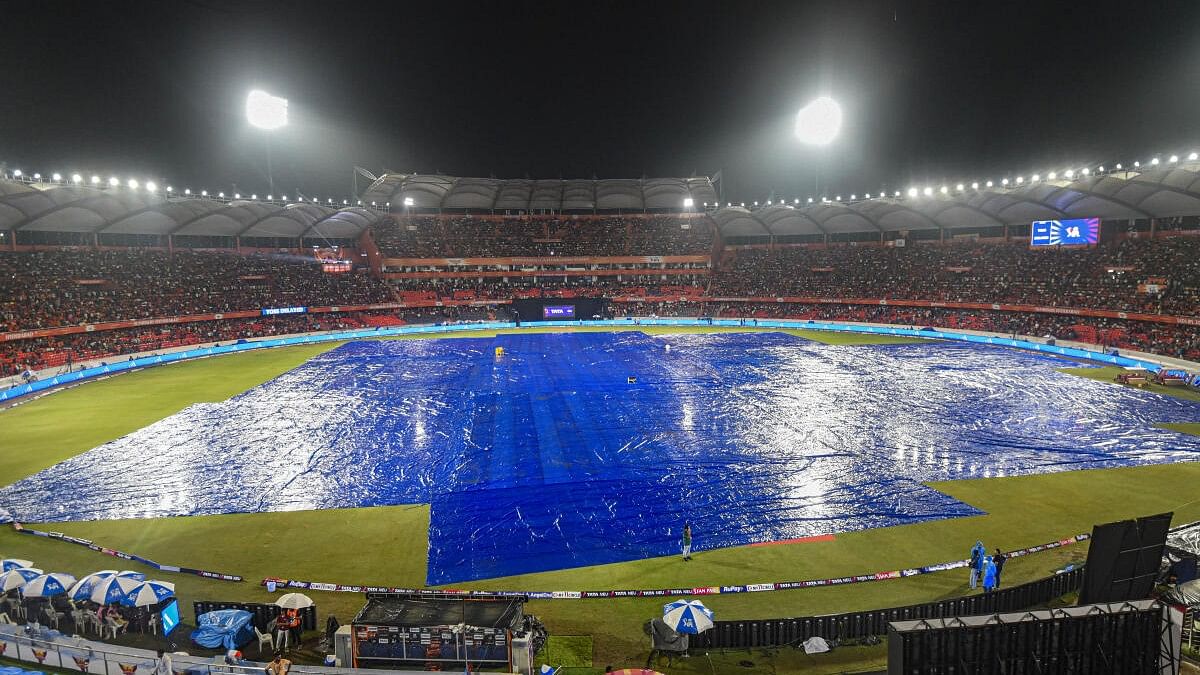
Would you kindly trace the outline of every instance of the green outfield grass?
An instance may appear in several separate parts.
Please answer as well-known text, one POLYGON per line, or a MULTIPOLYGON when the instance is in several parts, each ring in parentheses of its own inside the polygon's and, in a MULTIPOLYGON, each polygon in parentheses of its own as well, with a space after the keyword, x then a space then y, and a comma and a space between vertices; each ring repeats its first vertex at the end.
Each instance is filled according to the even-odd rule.
MULTIPOLYGON (((932 486, 982 510, 986 515, 841 534, 832 541, 702 551, 689 563, 669 557, 488 580, 462 586, 495 589, 556 590, 719 585, 851 575, 963 558, 978 537, 990 548, 1014 549, 1089 531, 1094 523, 1175 510, 1177 523, 1200 519, 1200 501, 1194 487, 1200 479, 1200 464, 1188 463, 938 483, 932 486)), ((420 586, 425 578, 428 506, 413 506, 52 524, 49 528, 171 564, 192 566, 244 575, 248 582, 236 584, 168 573, 187 609, 196 599, 270 601, 258 581, 265 576, 380 585, 420 586)), ((149 369, 74 388, 0 413, 0 481, 8 483, 171 414, 194 402, 221 400, 271 379, 337 344, 256 351, 149 369)), ((712 596, 704 600, 723 619, 746 619, 833 613, 918 603, 967 593, 966 574, 955 571, 865 584, 758 594, 712 596)), ((553 634, 591 636, 593 665, 643 665, 648 649, 640 624, 660 611, 661 599, 531 601, 527 610, 542 617, 553 634)), ((773 654, 743 652, 677 661, 669 672, 841 672, 881 666, 887 659, 884 647, 845 648, 814 658, 789 650, 773 654)), ((114 560, 81 547, 0 529, 0 556, 30 558, 45 569, 80 574, 115 565, 114 560)), ((1005 569, 1005 586, 1033 580, 1087 554, 1083 544, 1011 560, 1005 569)), ((332 613, 345 623, 362 607, 361 595, 313 592, 322 617, 332 613)), ((786 332, 838 344, 913 342, 910 338, 799 331, 786 332)), ((648 333, 695 332, 691 329, 638 327, 648 333)), ((1078 369, 1089 378, 1104 369, 1078 369)), ((481 331, 457 337, 486 337, 481 331)))

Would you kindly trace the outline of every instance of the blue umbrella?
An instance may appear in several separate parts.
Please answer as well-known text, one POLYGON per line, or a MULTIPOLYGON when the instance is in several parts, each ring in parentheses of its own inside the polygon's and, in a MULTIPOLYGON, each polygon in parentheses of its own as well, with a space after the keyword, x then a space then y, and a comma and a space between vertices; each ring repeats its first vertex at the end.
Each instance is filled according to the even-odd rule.
POLYGON ((146 575, 143 573, 127 570, 114 573, 117 576, 132 579, 140 582, 146 580, 146 575))
POLYGON ((37 576, 30 580, 21 590, 22 595, 26 597, 49 597, 66 593, 76 582, 75 577, 69 574, 61 573, 49 573, 37 576))
POLYGON ((89 598, 93 602, 103 605, 115 604, 121 601, 125 595, 140 584, 137 580, 117 576, 109 576, 94 582, 89 598))
POLYGON ((174 585, 168 582, 152 580, 139 583, 120 600, 121 604, 136 607, 154 605, 174 595, 174 585))
POLYGON ((0 592, 4 592, 20 588, 33 579, 42 574, 42 570, 31 568, 20 568, 0 573, 0 592))
POLYGON ((78 601, 89 601, 92 592, 97 584, 104 579, 116 574, 116 570, 102 570, 87 575, 79 579, 68 591, 68 595, 71 600, 78 601))
POLYGON ((25 568, 33 568, 33 562, 31 561, 20 559, 4 559, 0 561, 0 571, 6 572, 14 569, 25 568))
POLYGON ((678 633, 698 634, 713 627, 713 612, 698 601, 680 600, 664 605, 663 621, 678 633))

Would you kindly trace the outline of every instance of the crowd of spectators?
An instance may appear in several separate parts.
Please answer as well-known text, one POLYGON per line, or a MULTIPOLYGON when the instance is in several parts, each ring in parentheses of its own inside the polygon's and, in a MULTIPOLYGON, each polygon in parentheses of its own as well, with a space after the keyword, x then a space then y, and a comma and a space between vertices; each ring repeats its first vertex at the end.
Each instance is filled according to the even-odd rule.
MULTIPOLYGON (((0 378, 48 368, 66 369, 80 366, 83 362, 201 344, 230 342, 244 339, 312 332, 465 321, 477 321, 497 318, 497 307, 420 307, 402 310, 308 314, 192 322, 45 337, 0 343, 0 378)), ((500 310, 500 319, 508 315, 500 310)))
POLYGON ((106 321, 260 309, 264 307, 317 306, 378 303, 394 300, 388 285, 360 272, 326 273, 315 260, 296 256, 237 255, 214 252, 68 249, 32 252, 0 252, 0 330, 23 330, 106 321))
POLYGON ((702 255, 710 253, 713 242, 713 233, 709 219, 654 215, 650 216, 603 217, 531 216, 516 218, 495 218, 464 216, 442 218, 427 216, 386 219, 372 227, 372 236, 384 257, 401 258, 535 257, 568 256, 635 256, 702 255))
POLYGON ((1194 315, 1200 305, 1200 237, 1174 237, 1153 240, 1126 239, 1114 244, 1080 249, 1035 249, 1019 244, 963 243, 898 247, 839 246, 823 248, 733 249, 713 279, 712 295, 728 297, 797 296, 802 297, 911 299, 1117 309, 1122 311, 1194 315), (1146 292, 1147 281, 1157 285, 1155 292, 1146 292))

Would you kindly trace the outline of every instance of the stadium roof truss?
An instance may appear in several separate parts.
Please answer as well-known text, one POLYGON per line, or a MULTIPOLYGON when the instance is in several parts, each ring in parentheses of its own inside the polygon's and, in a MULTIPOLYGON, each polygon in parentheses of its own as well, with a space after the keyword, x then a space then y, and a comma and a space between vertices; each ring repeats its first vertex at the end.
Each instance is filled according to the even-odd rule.
POLYGON ((411 207, 422 210, 517 211, 617 211, 634 212, 684 209, 684 199, 691 198, 695 207, 718 202, 716 190, 708 177, 676 178, 544 180, 480 178, 462 178, 438 175, 404 174, 385 174, 370 185, 360 197, 363 203, 389 204, 398 209, 411 200, 411 207))
POLYGON ((373 210, 354 207, 335 208, 314 203, 278 203, 244 200, 222 201, 204 198, 169 196, 119 187, 102 189, 58 184, 30 184, 13 181, 0 181, 0 230, 39 231, 61 231, 95 233, 264 237, 353 239, 383 215, 373 210))
MULTIPOLYGON (((1134 219, 1200 215, 1200 162, 1189 162, 1153 170, 1081 176, 1076 180, 1043 181, 1022 186, 999 187, 904 199, 885 198, 798 206, 782 204, 752 209, 729 207, 708 211, 724 236, 782 236, 970 228, 1027 224, 1035 220, 1071 218, 1134 219)), ((225 201, 192 196, 166 195, 118 187, 96 188, 88 186, 0 181, 0 230, 275 237, 354 238, 383 215, 381 210, 347 207, 340 208, 308 202, 283 204, 248 200, 225 201)), ((485 210, 617 211, 681 210, 686 197, 697 207, 718 202, 712 182, 707 177, 598 180, 460 178, 440 175, 388 174, 376 180, 362 195, 363 203, 392 204, 397 211, 408 197, 418 209, 485 210)))
POLYGON ((1080 176, 1077 180, 1045 181, 1030 185, 973 190, 905 199, 880 198, 850 202, 828 202, 794 206, 781 203, 751 210, 735 205, 710 212, 724 237, 816 235, 943 229, 950 230, 1011 225, 1027 225, 1033 221, 1070 218, 1139 219, 1200 215, 1200 163, 1188 163, 1175 167, 1149 171, 1080 176))

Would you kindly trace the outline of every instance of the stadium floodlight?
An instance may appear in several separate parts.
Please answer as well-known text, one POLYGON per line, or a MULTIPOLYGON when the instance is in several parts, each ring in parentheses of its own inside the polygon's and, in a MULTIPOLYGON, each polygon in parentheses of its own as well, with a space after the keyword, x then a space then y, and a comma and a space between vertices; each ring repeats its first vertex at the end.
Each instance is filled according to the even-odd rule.
POLYGON ((184 193, 186 195, 191 195, 191 191, 190 188, 185 188, 184 193))
POLYGON ((1057 173, 1052 171, 1048 175, 1048 179, 1053 180, 1057 179, 1057 173))
POLYGON ((344 199, 342 203, 344 205, 348 205, 348 200, 346 200, 344 199))
POLYGON ((240 193, 235 193, 234 195, 234 199, 241 199, 241 197, 240 193))
POLYGON ((19 169, 17 169, 13 171, 12 175, 16 178, 20 178, 23 174, 23 172, 19 169))
POLYGON ((257 194, 252 194, 251 197, 252 200, 256 200, 258 199, 257 194))
POLYGON ((414 198, 410 197, 404 197, 403 201, 403 205, 407 207, 414 206, 415 202, 414 198))
POLYGON ((273 201, 274 199, 273 195, 268 194, 266 198, 267 201, 273 201))
POLYGON ((146 183, 146 190, 152 193, 157 192, 157 185, 154 181, 150 181, 146 183))
POLYGON ((81 175, 76 173, 72 175, 71 179, 73 183, 78 184, 82 182, 82 177, 81 175))
POLYGON ((128 188, 136 190, 139 186, 139 182, 135 179, 131 179, 127 182, 128 188))
POLYGON ((203 197, 207 197, 208 195, 208 194, 207 190, 202 190, 201 192, 201 196, 203 197))
POLYGON ((274 96, 262 90, 253 90, 248 94, 246 102, 246 116, 250 124, 256 127, 268 130, 273 130, 288 125, 288 99, 274 96))
POLYGON ((972 182, 970 187, 974 190, 978 190, 979 186, 978 182, 972 182))
POLYGON ((837 137, 842 124, 842 110, 835 100, 826 96, 822 96, 810 103, 799 111, 796 117, 795 134, 802 142, 813 145, 827 145, 837 137))
POLYGON ((1002 186, 1006 186, 1009 184, 1009 180, 1007 178, 1003 178, 1005 179, 1002 179, 1001 184, 1002 186))
POLYGON ((100 177, 95 175, 93 175, 90 180, 91 184, 96 185, 98 185, 101 181, 100 177))
POLYGON ((865 199, 871 199, 871 193, 866 193, 865 195, 865 199))
POLYGON ((1159 159, 1156 157, 1151 160, 1151 164, 1155 166, 1159 165, 1159 159))
POLYGON ((963 183, 958 183, 956 186, 956 191, 958 192, 962 192, 966 189, 963 183))
POLYGON ((947 186, 942 186, 939 191, 942 195, 944 195, 948 194, 948 190, 949 191, 947 186))
POLYGON ((1016 184, 1020 185, 1024 183, 1024 177, 1019 175, 1016 179, 1016 184))
POLYGON ((1193 152, 1189 154, 1187 159, 1190 161, 1196 161, 1200 156, 1197 152, 1193 152))
POLYGON ((743 209, 745 207, 745 203, 743 202, 741 202, 740 205, 743 209))
POLYGON ((841 202, 842 200, 842 196, 840 195, 836 195, 834 201, 841 202))
POLYGON ((1121 163, 1117 163, 1115 167, 1117 171, 1118 170, 1122 170, 1123 168, 1123 167, 1121 163))
POLYGON ((1101 173, 1105 172, 1105 168, 1102 164, 1101 166, 1099 166, 1097 171, 1100 173, 1101 173))
POLYGON ((908 195, 910 198, 914 198, 918 196, 918 189, 914 187, 913 187, 908 190, 908 195))
POLYGON ((1171 163, 1177 163, 1179 159, 1177 155, 1171 155, 1168 161, 1171 163))
POLYGON ((1073 179, 1074 177, 1074 170, 1069 169, 1064 172, 1065 177, 1069 179, 1073 179))
POLYGON ((1040 179, 1040 175, 1038 174, 1033 174, 1031 178, 1031 182, 1038 182, 1040 179))
POLYGON ((895 197, 898 198, 901 196, 901 193, 898 189, 894 194, 895 197))
POLYGON ((52 181, 57 182, 61 182, 62 178, 61 174, 55 172, 52 176, 52 181))
POLYGON ((993 181, 989 180, 988 180, 985 185, 989 188, 993 187, 994 185, 993 181))
POLYGON ((810 197, 807 198, 807 203, 810 204, 814 203, 814 198, 810 196, 810 197))
POLYGON ((223 199, 225 198, 225 193, 222 191, 218 193, 218 198, 223 199))
POLYGON ((694 199, 691 197, 687 197, 683 199, 683 204, 684 208, 692 208, 694 205, 694 199))
POLYGON ((853 201, 857 199, 857 197, 854 193, 850 196, 850 200, 853 201))
POLYGON ((109 181, 108 181, 110 186, 113 187, 117 187, 120 183, 119 179, 115 177, 110 177, 109 181))
POLYGON ((1140 168, 1140 161, 1135 161, 1134 163, 1134 167, 1136 168, 1140 168))
POLYGON ((924 196, 932 196, 933 192, 932 188, 928 186, 924 188, 923 193, 924 196))
POLYGON ((167 186, 166 191, 169 194, 174 192, 172 191, 174 191, 172 186, 167 186))
POLYGON ((41 180, 42 177, 40 173, 35 173, 33 177, 36 180, 41 180))
POLYGON ((1090 175, 1090 169, 1086 167, 1085 166, 1082 170, 1081 168, 1081 175, 1086 176, 1090 175))

